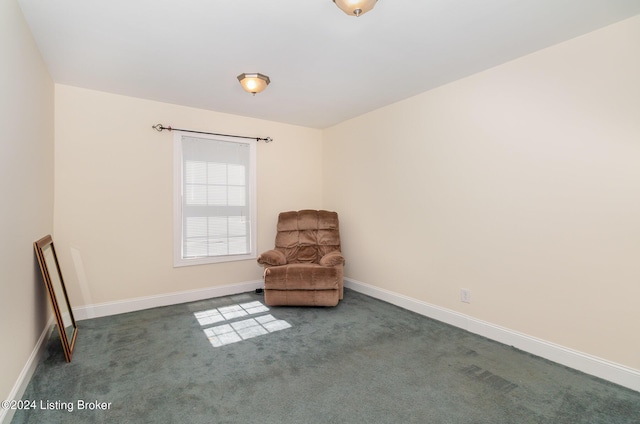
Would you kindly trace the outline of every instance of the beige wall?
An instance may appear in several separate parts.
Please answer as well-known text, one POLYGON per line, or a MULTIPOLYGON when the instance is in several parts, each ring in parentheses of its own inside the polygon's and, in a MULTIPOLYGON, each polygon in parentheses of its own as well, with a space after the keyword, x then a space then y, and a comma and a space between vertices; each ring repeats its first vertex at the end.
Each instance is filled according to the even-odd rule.
POLYGON ((324 207, 340 211, 347 277, 640 370, 640 126, 640 20, 639 16, 378 110, 327 129, 324 134, 324 207), (472 304, 460 303, 460 288, 471 289, 472 304))
POLYGON ((56 171, 54 228, 59 255, 74 307, 260 280, 263 272, 255 260, 176 268, 172 266, 173 133, 154 131, 150 126, 159 123, 179 128, 274 138, 273 143, 258 142, 258 252, 273 247, 277 214, 284 210, 320 207, 322 198, 321 131, 317 130, 87 90, 63 85, 55 85, 56 129, 56 171))
POLYGON ((0 68, 0 127, 2 131, 0 142, 0 335, 2 342, 0 353, 0 399, 7 399, 45 326, 49 307, 33 248, 33 242, 52 231, 53 203, 53 84, 16 2, 2 0, 0 4, 0 57, 2 61, 0 68))

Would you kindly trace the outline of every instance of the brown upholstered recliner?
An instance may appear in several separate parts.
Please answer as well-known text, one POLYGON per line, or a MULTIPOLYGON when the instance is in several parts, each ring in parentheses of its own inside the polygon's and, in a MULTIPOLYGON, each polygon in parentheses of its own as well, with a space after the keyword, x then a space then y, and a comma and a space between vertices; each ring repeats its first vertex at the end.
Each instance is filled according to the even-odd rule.
POLYGON ((339 222, 337 213, 323 210, 303 210, 279 213, 275 248, 262 253, 257 259, 258 263, 264 266, 265 303, 272 306, 283 305, 318 306, 335 306, 343 296, 343 274, 344 258, 340 252, 339 222))

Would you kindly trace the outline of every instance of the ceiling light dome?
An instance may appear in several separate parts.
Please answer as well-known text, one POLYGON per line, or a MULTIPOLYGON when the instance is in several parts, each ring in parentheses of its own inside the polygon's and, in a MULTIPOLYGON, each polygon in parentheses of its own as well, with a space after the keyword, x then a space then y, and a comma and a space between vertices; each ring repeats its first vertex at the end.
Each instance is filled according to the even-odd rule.
POLYGON ((245 91, 254 94, 259 93, 265 89, 270 82, 270 78, 268 76, 258 73, 243 73, 239 75, 238 74, 237 78, 245 91))
POLYGON ((377 2, 377 0, 333 0, 336 5, 343 11, 350 16, 354 16, 358 17, 363 14, 373 9, 377 2))

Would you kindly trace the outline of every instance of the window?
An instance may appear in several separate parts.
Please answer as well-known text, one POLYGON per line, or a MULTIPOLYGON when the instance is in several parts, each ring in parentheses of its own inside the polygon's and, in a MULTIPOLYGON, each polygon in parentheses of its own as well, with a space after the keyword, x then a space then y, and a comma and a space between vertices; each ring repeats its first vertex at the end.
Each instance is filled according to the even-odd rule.
POLYGON ((256 215, 255 210, 255 143, 251 141, 240 141, 220 136, 192 135, 188 133, 176 131, 174 135, 174 266, 182 266, 250 259, 255 258, 256 215))

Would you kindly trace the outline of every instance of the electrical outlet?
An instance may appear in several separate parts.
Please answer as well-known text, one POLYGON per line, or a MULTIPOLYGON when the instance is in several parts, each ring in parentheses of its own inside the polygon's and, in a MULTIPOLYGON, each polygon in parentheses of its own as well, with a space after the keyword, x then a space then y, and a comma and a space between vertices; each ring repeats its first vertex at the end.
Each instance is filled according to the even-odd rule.
POLYGON ((467 303, 471 303, 471 293, 469 289, 464 289, 464 288, 460 290, 460 298, 461 302, 467 303))

